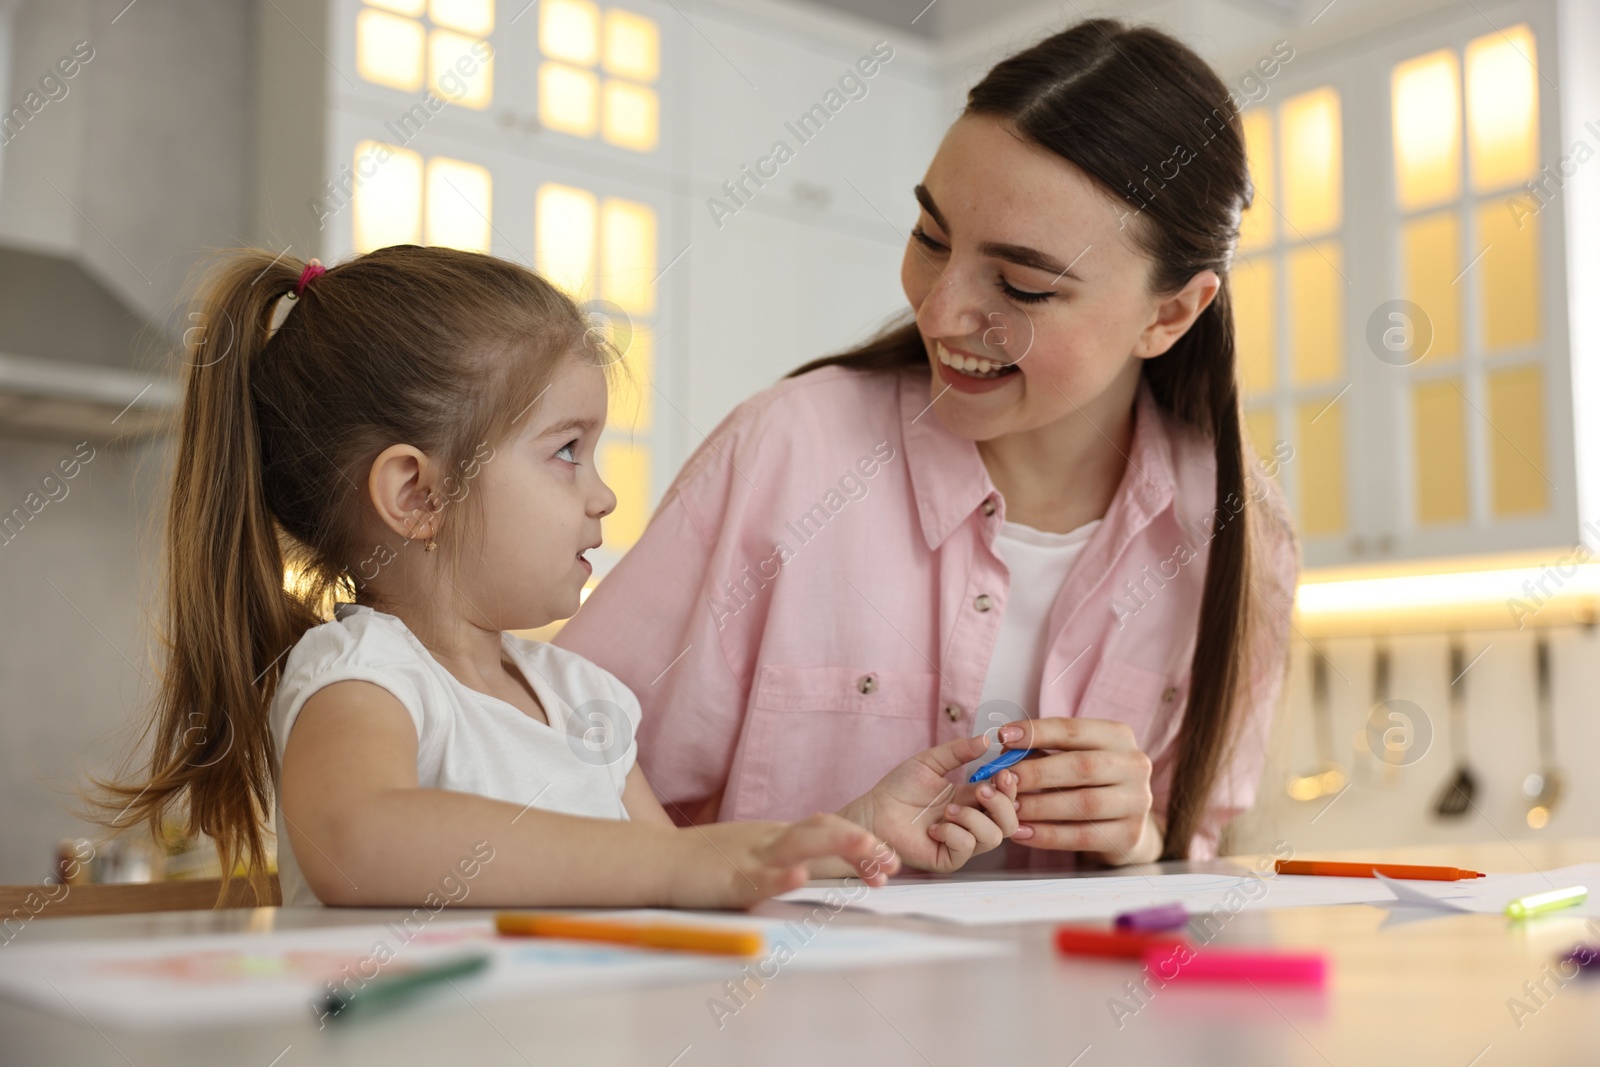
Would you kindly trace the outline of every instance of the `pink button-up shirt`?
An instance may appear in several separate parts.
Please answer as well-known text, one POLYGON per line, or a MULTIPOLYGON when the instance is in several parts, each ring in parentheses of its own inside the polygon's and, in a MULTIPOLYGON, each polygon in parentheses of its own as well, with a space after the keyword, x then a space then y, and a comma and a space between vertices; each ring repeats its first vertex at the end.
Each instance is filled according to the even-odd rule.
MULTIPOLYGON (((1008 570, 993 545, 1006 511, 973 442, 949 434, 929 407, 926 370, 868 373, 829 367, 783 382, 739 405, 686 463, 640 539, 555 639, 611 671, 635 691, 643 708, 638 759, 658 795, 683 810, 703 810, 720 795, 719 819, 789 819, 840 808, 905 758, 971 732, 1008 596, 1008 570)), ((1213 451, 1207 440, 1168 419, 1141 387, 1127 472, 1101 523, 1070 572, 1048 617, 1049 650, 1037 691, 1037 714, 1125 721, 1151 758, 1155 810, 1164 812, 1189 682, 1215 496, 1213 451)), ((1252 803, 1282 676, 1298 559, 1276 495, 1269 493, 1258 579, 1259 642, 1250 660, 1240 734, 1227 755, 1191 855, 1210 857, 1224 824, 1252 803)))

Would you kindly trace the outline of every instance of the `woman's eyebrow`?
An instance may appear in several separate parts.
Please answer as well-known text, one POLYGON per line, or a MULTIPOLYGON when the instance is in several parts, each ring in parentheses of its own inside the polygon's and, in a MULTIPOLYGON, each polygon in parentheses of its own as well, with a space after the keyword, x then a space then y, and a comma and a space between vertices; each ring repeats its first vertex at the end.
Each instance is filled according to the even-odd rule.
MULTIPOLYGON (((1033 248, 1000 242, 985 242, 979 246, 980 254, 1014 263, 1020 266, 1051 273, 1057 281, 1063 276, 1082 282, 1081 276, 1071 272, 1072 264, 1064 264, 1053 256, 1033 248)), ((949 234, 950 228, 926 187, 920 184, 914 187, 914 194, 919 204, 942 230, 949 234)))
POLYGON ((941 229, 948 233, 949 227, 925 185, 919 184, 914 187, 914 196, 920 205, 941 229))

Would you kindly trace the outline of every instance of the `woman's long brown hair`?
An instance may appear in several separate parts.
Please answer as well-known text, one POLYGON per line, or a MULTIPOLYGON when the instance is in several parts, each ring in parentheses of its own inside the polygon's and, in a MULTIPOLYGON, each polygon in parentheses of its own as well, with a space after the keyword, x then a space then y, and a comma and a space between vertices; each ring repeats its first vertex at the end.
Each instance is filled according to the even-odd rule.
MULTIPOLYGON (((242 864, 259 899, 266 899, 265 826, 272 813, 275 763, 269 713, 284 657, 308 629, 326 620, 320 611, 334 593, 361 596, 355 568, 375 547, 362 541, 366 473, 377 454, 394 443, 412 443, 451 472, 471 470, 480 444, 502 441, 540 393, 560 358, 590 340, 583 316, 571 300, 530 270, 488 256, 439 248, 395 245, 333 267, 293 296, 305 264, 258 249, 226 253, 200 291, 185 342, 184 394, 164 537, 166 662, 147 728, 149 770, 135 779, 95 782, 94 810, 101 821, 116 830, 144 824, 159 835, 164 816, 178 808, 192 833, 210 836, 218 851, 224 886, 242 864), (285 296, 292 301, 276 330, 273 323, 285 296), (286 588, 286 566, 299 573, 293 588, 286 588)), ((459 552, 467 510, 446 518, 441 543, 459 552)))
MULTIPOLYGON (((1242 212, 1253 198, 1241 126, 1226 86, 1192 50, 1162 31, 1090 19, 1000 62, 969 93, 966 113, 1002 119, 1036 144, 1066 159, 1126 203, 1128 229, 1153 261, 1152 292, 1175 292, 1201 270, 1216 270, 1223 283, 1213 302, 1167 353, 1145 362, 1142 372, 1159 407, 1179 422, 1209 436, 1216 453, 1216 520, 1199 616, 1187 707, 1177 740, 1164 843, 1164 858, 1186 858, 1233 735, 1253 629, 1249 596, 1255 528, 1263 519, 1246 488, 1248 472, 1237 382, 1234 331, 1228 275, 1242 212), (1193 156, 1166 177, 1179 145, 1193 156)), ((926 350, 915 323, 904 323, 846 353, 813 361, 791 373, 791 377, 830 364, 874 372, 927 364, 926 350)))

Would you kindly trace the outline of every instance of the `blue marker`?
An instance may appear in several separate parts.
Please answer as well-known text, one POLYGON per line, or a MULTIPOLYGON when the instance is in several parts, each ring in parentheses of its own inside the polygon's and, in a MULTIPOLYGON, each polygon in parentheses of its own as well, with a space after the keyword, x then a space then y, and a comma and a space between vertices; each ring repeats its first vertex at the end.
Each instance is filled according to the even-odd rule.
POLYGON ((969 784, 979 783, 992 777, 1000 771, 1012 766, 1033 754, 1035 750, 1025 749, 1015 749, 1005 751, 998 757, 976 770, 969 779, 969 784))

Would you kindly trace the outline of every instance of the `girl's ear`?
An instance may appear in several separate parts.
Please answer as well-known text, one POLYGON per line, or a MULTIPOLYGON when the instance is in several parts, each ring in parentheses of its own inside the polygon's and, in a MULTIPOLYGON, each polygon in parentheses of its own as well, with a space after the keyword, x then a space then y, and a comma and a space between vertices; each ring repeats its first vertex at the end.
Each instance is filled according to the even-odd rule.
POLYGON ((387 448, 374 459, 368 474, 368 498, 381 521, 393 531, 409 540, 425 540, 438 535, 443 499, 433 484, 433 465, 425 453, 410 445, 398 444, 387 448))
POLYGON ((1210 304, 1220 290, 1221 280, 1215 271, 1208 269, 1197 273, 1176 293, 1160 298, 1156 304, 1152 319, 1140 335, 1132 353, 1135 357, 1147 359, 1162 355, 1188 330, 1199 316, 1210 304))

